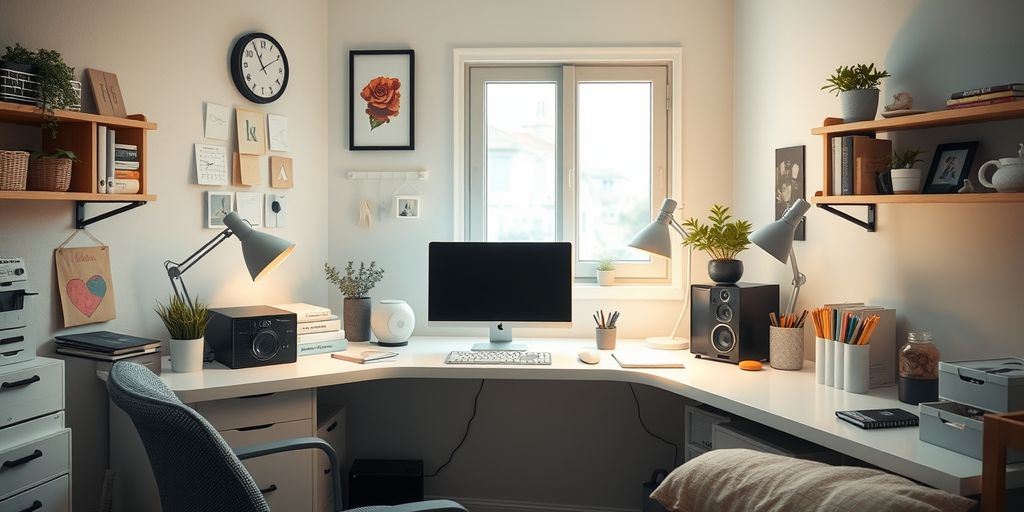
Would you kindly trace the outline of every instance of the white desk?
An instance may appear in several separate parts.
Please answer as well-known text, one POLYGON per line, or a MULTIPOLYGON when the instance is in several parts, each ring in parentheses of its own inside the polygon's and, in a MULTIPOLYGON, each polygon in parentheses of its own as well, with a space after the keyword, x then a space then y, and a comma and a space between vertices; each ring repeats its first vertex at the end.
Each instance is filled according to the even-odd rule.
MULTIPOLYGON (((476 339, 416 337, 407 346, 390 349, 400 353, 398 357, 363 365, 334 359, 327 354, 301 357, 297 363, 233 371, 213 362, 201 373, 173 374, 165 360, 162 380, 186 403, 383 379, 408 378, 575 380, 632 382, 657 387, 795 435, 929 485, 963 495, 980 494, 981 461, 918 440, 918 428, 863 430, 835 418, 834 410, 900 407, 917 414, 917 408, 897 401, 895 387, 873 389, 867 394, 853 394, 815 383, 813 363, 807 362, 801 371, 779 371, 766 366, 761 372, 745 372, 730 364, 697 359, 687 351, 660 353, 683 360, 686 369, 622 369, 606 350, 599 365, 587 365, 577 360, 578 349, 593 347, 593 339, 526 339, 530 351, 552 351, 552 366, 445 365, 443 361, 450 350, 467 350, 476 339)), ((1008 487, 1024 486, 1024 464, 1008 471, 1008 487)), ((619 340, 618 350, 645 350, 640 342, 619 340)), ((366 343, 352 343, 349 348, 378 348, 366 343)))

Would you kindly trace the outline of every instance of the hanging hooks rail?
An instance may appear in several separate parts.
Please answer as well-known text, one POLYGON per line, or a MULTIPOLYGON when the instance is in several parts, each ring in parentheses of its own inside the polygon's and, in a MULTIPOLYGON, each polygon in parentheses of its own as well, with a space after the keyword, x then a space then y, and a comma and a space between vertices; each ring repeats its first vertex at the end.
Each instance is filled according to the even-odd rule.
POLYGON ((348 179, 361 180, 421 180, 419 181, 427 180, 429 176, 429 172, 424 169, 419 171, 348 171, 347 175, 348 179))

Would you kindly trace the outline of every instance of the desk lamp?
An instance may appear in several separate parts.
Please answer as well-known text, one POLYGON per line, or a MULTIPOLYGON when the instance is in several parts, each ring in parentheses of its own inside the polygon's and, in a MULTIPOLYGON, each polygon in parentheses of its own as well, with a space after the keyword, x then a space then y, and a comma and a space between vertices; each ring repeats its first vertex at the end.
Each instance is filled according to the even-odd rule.
POLYGON ((788 305, 781 315, 787 315, 793 313, 800 288, 806 281, 806 276, 799 271, 792 245, 796 229, 804 215, 810 207, 809 203, 802 199, 797 199, 783 215, 782 218, 756 230, 749 237, 750 241, 784 264, 790 259, 794 276, 792 283, 794 287, 788 305))
POLYGON ((192 302, 181 276, 185 272, 222 242, 233 235, 237 237, 241 243, 242 253, 249 273, 254 282, 268 274, 287 258, 295 248, 295 244, 266 233, 255 231, 248 222, 240 217, 237 212, 229 212, 224 219, 225 229, 182 262, 165 261, 165 267, 176 296, 191 305, 192 302))
MULTIPOLYGON (((657 218, 635 235, 628 246, 645 251, 651 254, 667 258, 671 258, 671 238, 669 230, 670 226, 683 237, 687 236, 686 232, 674 218, 673 213, 677 206, 677 201, 666 197, 657 218)), ((689 339, 675 336, 688 310, 688 305, 690 292, 692 249, 689 247, 686 266, 686 282, 684 288, 684 302, 682 310, 669 337, 652 337, 645 340, 646 347, 667 350, 680 350, 689 348, 689 339)))

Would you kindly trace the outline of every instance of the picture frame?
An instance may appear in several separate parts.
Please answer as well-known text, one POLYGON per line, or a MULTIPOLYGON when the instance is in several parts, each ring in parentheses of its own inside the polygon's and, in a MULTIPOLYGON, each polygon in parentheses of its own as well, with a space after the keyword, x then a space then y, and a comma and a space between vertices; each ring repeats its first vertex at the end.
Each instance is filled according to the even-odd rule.
MULTIPOLYGON (((775 207, 775 219, 780 220, 783 215, 796 200, 805 198, 805 145, 782 148, 777 148, 775 154, 775 197, 774 201, 775 207)), ((806 240, 806 217, 803 217, 795 232, 794 240, 806 240)))
POLYGON ((370 150, 414 150, 414 50, 402 50, 353 50, 349 52, 349 149, 353 151, 370 150))
POLYGON ((978 141, 939 144, 936 148, 922 192, 926 194, 934 194, 955 193, 962 185, 963 180, 968 178, 979 143, 978 141))
POLYGON ((399 196, 395 195, 395 210, 396 218, 401 219, 416 219, 420 218, 422 214, 421 207, 421 196, 399 196))
POLYGON ((205 227, 211 229, 222 229, 227 227, 223 221, 227 214, 234 210, 234 194, 230 192, 226 192, 206 191, 206 214, 205 227))

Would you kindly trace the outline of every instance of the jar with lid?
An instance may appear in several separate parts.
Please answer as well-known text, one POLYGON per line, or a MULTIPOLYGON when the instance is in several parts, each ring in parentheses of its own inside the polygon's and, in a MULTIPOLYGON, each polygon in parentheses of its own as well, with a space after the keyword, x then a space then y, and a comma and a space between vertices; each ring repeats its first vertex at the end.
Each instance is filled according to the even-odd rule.
POLYGON ((899 400, 905 403, 916 405, 922 402, 932 402, 938 400, 938 377, 939 351, 933 343, 931 334, 926 332, 910 332, 908 336, 908 341, 900 351, 898 389, 899 400))

